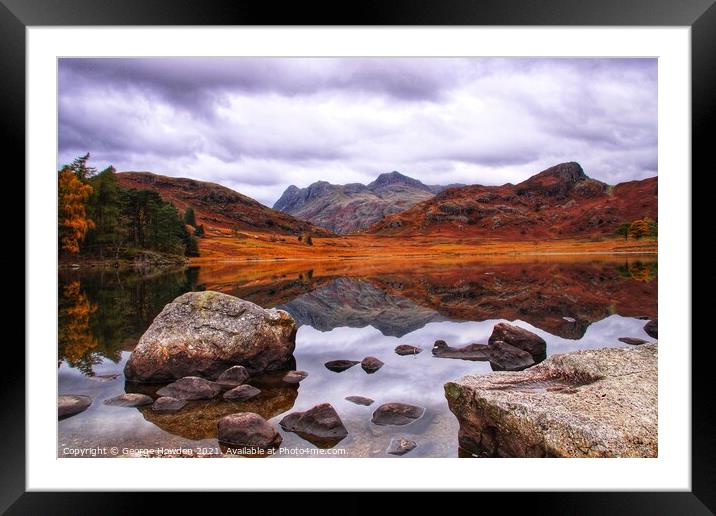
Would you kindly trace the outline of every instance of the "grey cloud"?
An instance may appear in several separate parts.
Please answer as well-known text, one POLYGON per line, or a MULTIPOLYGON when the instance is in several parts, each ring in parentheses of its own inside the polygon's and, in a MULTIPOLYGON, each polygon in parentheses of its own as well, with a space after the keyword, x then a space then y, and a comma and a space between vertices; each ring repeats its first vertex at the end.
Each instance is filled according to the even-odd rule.
POLYGON ((657 168, 657 65, 655 59, 552 59, 434 58, 404 59, 143 58, 137 59, 61 59, 59 67, 59 159, 61 164, 88 150, 99 168, 108 165, 225 183, 270 205, 288 184, 306 185, 321 178, 335 183, 370 180, 383 171, 399 170, 431 184, 457 181, 496 184, 518 180, 560 161, 580 161, 591 176, 612 183, 655 175, 657 168))

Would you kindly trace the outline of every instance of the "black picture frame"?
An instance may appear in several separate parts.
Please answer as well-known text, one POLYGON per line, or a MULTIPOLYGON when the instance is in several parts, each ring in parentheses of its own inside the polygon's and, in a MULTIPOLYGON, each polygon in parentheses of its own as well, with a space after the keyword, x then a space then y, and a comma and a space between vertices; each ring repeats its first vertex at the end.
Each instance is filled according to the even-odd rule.
MULTIPOLYGON (((289 3, 280 6, 268 1, 224 0, 0 0, 0 99, 3 141, 11 152, 13 171, 24 170, 25 102, 25 30, 28 26, 149 25, 454 25, 690 26, 692 41, 692 169, 714 174, 707 160, 712 153, 709 135, 714 132, 716 107, 716 0, 442 0, 434 2, 413 0, 366 0, 349 4, 289 3)), ((716 407, 709 383, 711 343, 692 347, 692 492, 588 493, 513 493, 481 493, 465 503, 490 503, 516 508, 522 504, 533 513, 568 514, 713 514, 716 509, 716 448, 711 415, 716 407)), ((25 493, 25 450, 31 443, 25 443, 25 353, 17 344, 4 358, 14 365, 0 376, 0 405, 3 417, 0 468, 0 509, 8 514, 123 514, 146 510, 148 500, 157 496, 137 493, 25 493)), ((172 504, 186 507, 190 494, 162 496, 163 512, 170 512, 172 504)), ((292 494, 291 505, 311 507, 310 494, 292 494)), ((355 493, 343 499, 340 506, 359 508, 355 493)), ((413 502, 422 503, 422 496, 415 495, 403 502, 406 511, 413 502)), ((693 315, 704 320, 706 307, 694 307, 693 315)), ((692 270, 699 270, 700 258, 692 252, 692 270)), ((225 495, 212 495, 215 502, 231 503, 225 495)), ((689 350, 691 335, 683 342, 673 344, 689 350)), ((708 195, 701 185, 707 178, 699 178, 699 195, 708 195)), ((21 177, 18 187, 24 190, 21 177)))

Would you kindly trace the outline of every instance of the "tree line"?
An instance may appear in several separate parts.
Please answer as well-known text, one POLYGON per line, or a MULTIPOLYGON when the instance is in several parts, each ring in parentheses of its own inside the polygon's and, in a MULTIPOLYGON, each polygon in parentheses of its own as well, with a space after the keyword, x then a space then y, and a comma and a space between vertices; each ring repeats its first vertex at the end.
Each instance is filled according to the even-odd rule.
POLYGON ((616 234, 622 236, 627 240, 630 238, 633 240, 638 240, 644 238, 658 238, 658 224, 657 222, 646 217, 634 221, 621 224, 616 230, 616 234))
MULTIPOLYGON (((65 165, 58 173, 58 195, 59 250, 61 254, 90 256, 101 258, 132 258, 138 251, 147 250, 174 255, 199 256, 197 240, 188 230, 183 218, 172 204, 162 200, 160 195, 155 191, 124 188, 119 185, 114 167, 109 167, 99 172, 94 168, 87 166, 89 153, 76 159, 69 165, 65 165)), ((194 219, 194 234, 198 233, 194 219)), ((191 218, 195 217, 192 209, 191 218)))

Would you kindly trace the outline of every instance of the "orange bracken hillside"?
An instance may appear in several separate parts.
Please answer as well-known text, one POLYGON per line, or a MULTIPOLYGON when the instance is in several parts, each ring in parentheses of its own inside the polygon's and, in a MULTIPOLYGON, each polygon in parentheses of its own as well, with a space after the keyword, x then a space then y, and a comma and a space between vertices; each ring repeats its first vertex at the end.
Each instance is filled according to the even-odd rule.
POLYGON ((204 224, 206 228, 235 229, 271 232, 282 234, 300 234, 304 232, 310 232, 314 234, 328 235, 330 232, 289 215, 269 208, 249 197, 217 184, 190 179, 169 177, 147 172, 122 172, 117 174, 118 183, 125 188, 152 190, 158 192, 165 201, 170 202, 178 209, 183 210, 190 206, 194 209, 198 224, 204 224))
POLYGON ((518 241, 526 239, 601 238, 613 235, 620 224, 644 217, 656 220, 658 216, 657 177, 610 186, 587 177, 579 164, 572 162, 554 166, 516 185, 490 186, 476 185, 449 189, 403 212, 386 217, 368 229, 368 233, 396 236, 421 235, 453 236, 457 238, 479 237, 518 241))

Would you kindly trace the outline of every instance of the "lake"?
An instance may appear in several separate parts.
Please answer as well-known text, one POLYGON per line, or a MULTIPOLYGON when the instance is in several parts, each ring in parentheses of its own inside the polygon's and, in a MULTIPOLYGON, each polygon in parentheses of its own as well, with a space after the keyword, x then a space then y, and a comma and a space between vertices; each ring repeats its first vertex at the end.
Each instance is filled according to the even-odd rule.
POLYGON ((564 255, 560 256, 486 257, 431 260, 360 260, 237 262, 151 273, 108 271, 95 272, 61 271, 59 277, 58 393, 87 395, 94 401, 86 411, 58 422, 58 457, 74 456, 73 448, 115 447, 118 455, 134 456, 157 455, 222 455, 216 437, 216 422, 227 413, 250 411, 266 417, 283 435, 279 457, 383 457, 392 438, 406 437, 419 445, 405 457, 461 457, 457 442, 458 424, 447 405, 442 385, 465 374, 492 372, 490 363, 433 357, 431 350, 434 341, 440 339, 455 347, 486 342, 497 322, 510 322, 538 334, 547 342, 547 355, 589 348, 630 347, 617 339, 624 336, 653 340, 642 330, 647 319, 657 317, 658 263, 655 256, 564 255), (106 406, 101 401, 125 392, 154 393, 161 386, 125 385, 122 368, 141 335, 166 304, 186 291, 216 290, 246 299, 267 308, 276 307, 289 311, 298 324, 294 368, 310 373, 298 386, 282 383, 280 374, 265 375, 249 382, 263 390, 257 398, 244 402, 217 400, 191 402, 175 413, 157 413, 151 407, 131 408, 106 406), (348 436, 332 448, 324 449, 278 427, 278 420, 292 411, 302 411, 322 402, 331 402, 349 431, 348 436), (384 402, 403 402, 426 408, 423 418, 403 427, 378 426, 371 423, 371 413, 384 402), (360 360, 368 355, 378 357, 386 365, 369 375, 358 365, 339 373, 326 369, 324 362, 341 359, 360 360), (421 354, 400 357, 393 350, 400 343, 422 347, 421 354), (347 402, 346 396, 366 396, 376 401, 369 407, 347 402))

